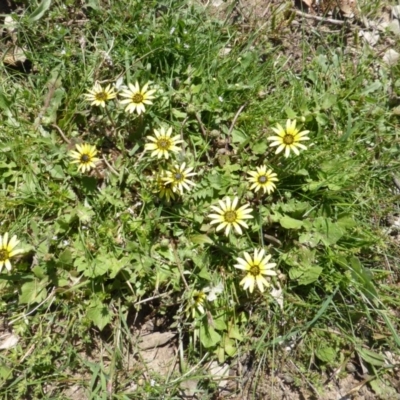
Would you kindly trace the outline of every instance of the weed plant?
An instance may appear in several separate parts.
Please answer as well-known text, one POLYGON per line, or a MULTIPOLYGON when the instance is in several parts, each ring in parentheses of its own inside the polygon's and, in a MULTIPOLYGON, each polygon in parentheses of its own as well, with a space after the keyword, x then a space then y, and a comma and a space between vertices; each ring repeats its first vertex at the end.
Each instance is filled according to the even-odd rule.
POLYGON ((269 40, 269 29, 243 34, 238 26, 210 17, 199 4, 180 1, 54 1, 28 7, 22 16, 14 14, 18 43, 32 63, 31 71, 20 71, 1 65, 0 108, 2 122, 0 132, 0 310, 5 327, 20 337, 17 346, 0 352, 0 395, 2 399, 63 398, 65 389, 78 381, 91 399, 176 398, 180 382, 190 376, 190 366, 209 359, 224 363, 245 355, 273 371, 284 371, 289 357, 319 391, 316 371, 337 369, 356 356, 371 373, 381 376, 388 364, 384 351, 395 352, 400 343, 394 311, 398 306, 396 284, 398 252, 381 230, 381 219, 396 208, 398 197, 390 182, 399 165, 398 117, 387 95, 398 90, 399 70, 381 66, 373 53, 359 44, 356 63, 344 46, 300 42, 296 49, 301 65, 269 40), (132 319, 139 312, 164 317, 163 329, 177 332, 178 354, 182 376, 156 377, 157 385, 146 383, 132 391, 130 385, 142 376, 142 368, 128 369, 126 359, 138 349, 132 337, 132 319))

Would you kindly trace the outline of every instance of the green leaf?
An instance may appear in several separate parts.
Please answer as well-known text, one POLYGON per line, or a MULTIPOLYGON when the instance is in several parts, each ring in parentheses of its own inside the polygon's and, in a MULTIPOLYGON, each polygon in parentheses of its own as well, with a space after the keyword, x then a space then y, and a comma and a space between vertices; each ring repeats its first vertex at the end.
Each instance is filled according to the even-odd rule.
POLYGON ((292 119, 296 119, 297 116, 294 110, 288 106, 287 105, 284 109, 285 112, 287 116, 287 118, 292 119))
POLYGON ((243 340, 243 336, 241 335, 237 326, 233 325, 232 325, 229 330, 229 338, 234 339, 241 341, 243 340))
POLYGON ((371 272, 364 268, 364 267, 360 261, 357 257, 350 257, 348 266, 351 270, 353 279, 361 284, 361 288, 364 293, 370 298, 374 299, 378 298, 378 294, 372 281, 372 276, 371 272))
POLYGON ((299 285, 307 285, 317 281, 323 269, 322 267, 314 266, 307 268, 303 273, 298 280, 299 285))
POLYGON ((204 234, 196 234, 198 235, 194 235, 190 236, 189 240, 193 243, 196 244, 213 244, 214 242, 208 235, 204 234))
POLYGON ((205 348, 210 348, 216 346, 221 340, 221 335, 216 332, 211 326, 206 326, 203 324, 200 328, 200 340, 202 344, 205 348))
POLYGON ((32 23, 33 22, 37 21, 42 18, 45 13, 49 8, 52 0, 43 0, 35 11, 34 10, 28 18, 28 22, 32 23))
POLYGON ((47 294, 45 288, 47 284, 47 279, 41 280, 36 279, 25 283, 21 286, 20 291, 19 300, 19 304, 29 304, 38 303, 45 299, 47 294))
POLYGON ((87 318, 91 321, 101 330, 103 330, 106 325, 111 321, 112 316, 108 307, 102 304, 100 300, 96 299, 88 309, 86 314, 87 318))
POLYGON ((353 227, 357 226, 357 223, 351 215, 343 215, 338 219, 336 223, 340 228, 345 229, 353 228, 353 227))
POLYGON ((42 119, 43 123, 44 124, 48 125, 53 123, 56 122, 57 118, 57 113, 66 92, 64 88, 60 87, 55 90, 53 95, 51 98, 49 106, 46 110, 45 114, 42 119))
POLYGON ((335 360, 337 352, 334 348, 327 346, 322 346, 316 350, 315 355, 316 355, 318 359, 325 363, 331 363, 335 360))
POLYGON ((90 222, 92 218, 95 214, 89 205, 86 204, 84 205, 80 203, 76 208, 76 214, 79 219, 82 223, 86 224, 90 222))
POLYGON ((236 346, 234 341, 225 336, 224 345, 224 350, 228 356, 233 357, 236 353, 237 351, 236 346))
POLYGON ((334 95, 326 92, 322 99, 321 106, 321 108, 325 110, 329 108, 333 105, 337 103, 337 97, 334 95))
POLYGON ((378 90, 382 87, 382 83, 379 81, 375 81, 370 85, 365 88, 360 94, 362 96, 364 96, 370 93, 372 93, 378 90))
POLYGON ((235 143, 241 143, 245 142, 248 138, 246 134, 243 132, 236 129, 233 129, 231 133, 232 137, 232 142, 235 143))
POLYGON ((304 272, 301 268, 295 267, 291 267, 289 271, 289 276, 291 280, 295 280, 299 279, 304 272))
POLYGON ((2 363, 0 363, 0 382, 11 378, 12 376, 12 368, 11 368, 6 365, 2 363))
POLYGON ((172 114, 178 119, 185 119, 187 116, 187 114, 176 109, 172 109, 172 114))
POLYGON ((6 111, 7 110, 8 110, 11 104, 11 103, 2 91, 0 91, 0 108, 6 111))
POLYGON ((299 220, 294 219, 288 216, 285 216, 279 220, 280 223, 283 228, 288 229, 299 229, 303 226, 303 222, 299 220))
POLYGON ((213 319, 213 325, 216 330, 222 331, 227 329, 227 326, 224 319, 225 317, 224 315, 220 315, 220 316, 213 319))
POLYGON ((261 141, 256 142, 252 145, 251 146, 252 152, 255 154, 265 154, 266 151, 268 147, 268 144, 265 139, 261 141))
POLYGON ((72 265, 72 254, 70 250, 69 249, 65 249, 59 256, 58 261, 59 264, 64 265, 72 265))
POLYGON ((336 243, 344 234, 344 230, 342 230, 338 224, 334 223, 328 218, 319 217, 314 220, 313 225, 316 230, 319 234, 322 241, 326 246, 329 246, 336 243))
POLYGON ((208 270, 207 266, 203 266, 200 270, 198 274, 199 277, 208 281, 211 281, 212 279, 212 277, 209 271, 208 270))
POLYGON ((385 363, 385 357, 373 351, 358 346, 357 345, 356 350, 363 360, 370 364, 378 367, 382 367, 385 363))
POLYGON ((394 399, 398 398, 398 394, 396 390, 391 383, 382 379, 378 378, 379 379, 375 379, 368 382, 372 389, 375 393, 377 396, 377 398, 384 399, 394 399))
POLYGON ((55 166, 48 171, 53 179, 58 179, 60 180, 65 179, 65 175, 63 170, 61 166, 59 165, 53 165, 55 166))

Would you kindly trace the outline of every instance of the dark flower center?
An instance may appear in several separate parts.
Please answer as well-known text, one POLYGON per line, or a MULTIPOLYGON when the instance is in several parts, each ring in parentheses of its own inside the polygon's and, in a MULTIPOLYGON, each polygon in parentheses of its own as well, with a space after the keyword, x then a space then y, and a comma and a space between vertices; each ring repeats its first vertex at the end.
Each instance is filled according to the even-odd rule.
POLYGON ((157 141, 157 145, 159 149, 164 150, 168 150, 170 148, 171 144, 170 140, 166 139, 160 139, 157 141))
POLYGON ((95 97, 97 101, 106 101, 108 98, 108 96, 106 92, 100 92, 96 94, 95 97))
POLYGON ((262 184, 266 183, 268 179, 267 176, 263 175, 261 176, 259 176, 258 179, 258 183, 262 184))
POLYGON ((5 261, 9 259, 10 257, 9 258, 9 253, 6 249, 2 249, 1 251, 0 249, 0 261, 5 261))
POLYGON ((80 160, 83 163, 88 163, 90 160, 91 159, 89 155, 87 154, 82 154, 80 160))
POLYGON ((180 181, 183 180, 183 175, 181 173, 177 172, 174 176, 176 181, 180 181))
POLYGON ((255 277, 260 275, 260 270, 259 265, 252 265, 249 271, 251 275, 253 275, 255 277))
POLYGON ((143 102, 144 98, 144 96, 143 95, 139 93, 135 93, 132 97, 131 99, 133 103, 137 104, 141 104, 143 102))
POLYGON ((235 222, 237 219, 237 215, 235 211, 227 211, 226 213, 225 211, 224 217, 225 221, 229 223, 235 222))
POLYGON ((167 182, 169 183, 163 183, 163 186, 166 191, 169 190, 173 189, 172 188, 172 182, 167 182))
POLYGON ((284 144, 289 145, 293 144, 294 140, 294 136, 291 134, 286 134, 283 138, 283 142, 284 144))

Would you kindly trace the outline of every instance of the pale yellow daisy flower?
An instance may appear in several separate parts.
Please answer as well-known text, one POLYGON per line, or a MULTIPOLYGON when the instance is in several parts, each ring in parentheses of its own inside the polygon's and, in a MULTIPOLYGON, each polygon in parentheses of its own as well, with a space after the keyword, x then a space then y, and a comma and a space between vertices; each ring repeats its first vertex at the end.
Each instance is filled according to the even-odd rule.
POLYGON ((7 231, 3 236, 0 234, 0 273, 4 265, 8 271, 11 271, 12 266, 11 265, 10 259, 14 256, 23 252, 23 249, 16 249, 16 246, 19 244, 19 240, 17 240, 17 236, 15 234, 9 241, 9 235, 7 231))
POLYGON ((271 169, 267 170, 265 165, 260 167, 256 167, 256 171, 251 171, 247 172, 251 177, 247 179, 252 184, 250 188, 252 190, 253 188, 255 192, 256 192, 263 188, 264 194, 267 192, 270 194, 274 191, 276 187, 274 182, 278 181, 276 173, 273 173, 271 169))
POLYGON ((96 162, 99 161, 99 158, 95 157, 97 153, 96 147, 89 144, 76 144, 76 151, 70 151, 70 155, 73 159, 72 163, 78 163, 78 169, 84 173, 92 168, 96 168, 96 162))
POLYGON ((253 218, 253 216, 249 215, 253 210, 249 208, 249 204, 246 204, 237 209, 238 201, 239 201, 238 197, 234 197, 232 202, 228 196, 224 201, 219 200, 220 207, 215 206, 211 206, 211 209, 218 213, 216 214, 211 214, 207 216, 212 219, 211 224, 219 224, 216 229, 217 232, 225 227, 225 235, 228 236, 232 226, 238 234, 242 234, 241 226, 245 228, 249 228, 247 224, 244 220, 253 218))
POLYGON ((303 144, 299 142, 309 140, 309 137, 305 136, 310 132, 308 130, 300 132, 296 127, 296 120, 290 121, 292 120, 288 119, 286 125, 286 130, 278 123, 276 128, 270 128, 279 136, 272 136, 267 138, 267 140, 273 141, 270 145, 270 147, 278 146, 276 150, 276 155, 284 150, 285 150, 284 154, 285 158, 289 156, 292 150, 296 155, 299 155, 299 148, 304 150, 308 148, 303 144))
POLYGON ((159 159, 163 157, 168 160, 170 152, 179 152, 180 149, 175 145, 182 142, 179 135, 171 137, 172 131, 171 126, 166 132, 163 126, 159 130, 154 129, 154 136, 147 136, 147 139, 153 143, 147 143, 145 146, 145 150, 149 150, 152 151, 151 156, 153 157, 157 156, 159 159))
POLYGON ((196 312, 203 314, 205 313, 204 305, 205 305, 206 296, 207 296, 205 291, 194 290, 191 294, 190 298, 189 298, 187 306, 186 311, 187 314, 192 316, 193 320, 196 316, 196 312))
POLYGON ((163 200, 164 196, 168 203, 172 200, 175 200, 174 188, 174 184, 172 182, 168 182, 168 183, 164 181, 165 176, 165 172, 163 172, 157 176, 157 188, 156 192, 158 193, 160 198, 163 200))
POLYGON ((149 83, 145 84, 141 90, 137 81, 134 85, 130 83, 128 84, 129 88, 122 91, 120 95, 127 98, 121 101, 121 104, 127 104, 125 111, 131 113, 136 111, 138 115, 145 112, 145 105, 153 104, 151 100, 155 98, 153 95, 156 90, 148 90, 149 83))
POLYGON ((268 276, 275 276, 278 274, 271 269, 276 267, 276 263, 268 263, 271 257, 271 254, 264 257, 265 251, 264 249, 259 250, 255 249, 253 259, 246 251, 244 254, 245 259, 237 258, 238 264, 234 265, 234 267, 242 270, 247 271, 247 275, 246 275, 239 284, 242 285, 244 290, 250 289, 249 290, 251 294, 254 290, 255 285, 256 283, 258 287, 261 292, 265 291, 264 290, 264 286, 268 288, 270 284, 263 275, 268 276))
POLYGON ((109 85, 104 88, 97 82, 96 82, 92 89, 88 93, 83 96, 85 96, 87 100, 92 102, 91 105, 94 105, 104 107, 105 107, 106 100, 107 101, 116 97, 116 93, 115 92, 113 88, 112 90, 111 85, 109 85))
POLYGON ((167 183, 172 184, 172 190, 176 192, 177 191, 183 194, 184 189, 190 191, 191 187, 190 185, 195 186, 195 183, 188 178, 197 174, 191 171, 194 169, 192 167, 186 168, 186 163, 182 163, 180 166, 176 165, 170 170, 166 171, 166 177, 162 179, 167 183))

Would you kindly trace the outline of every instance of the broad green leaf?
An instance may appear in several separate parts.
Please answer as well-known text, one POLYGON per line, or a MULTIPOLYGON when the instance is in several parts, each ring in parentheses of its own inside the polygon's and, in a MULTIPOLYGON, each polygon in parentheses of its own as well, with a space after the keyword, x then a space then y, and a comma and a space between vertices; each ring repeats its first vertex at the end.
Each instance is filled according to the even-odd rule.
POLYGON ((61 166, 59 165, 54 165, 49 171, 50 174, 53 179, 58 179, 60 180, 65 179, 65 174, 61 166))
POLYGON ((391 383, 381 378, 377 378, 372 380, 368 382, 372 389, 375 393, 377 396, 377 398, 384 399, 397 399, 398 397, 398 393, 391 383))
POLYGON ((233 143, 241 143, 245 142, 248 138, 246 134, 243 132, 236 129, 233 129, 231 133, 233 143))
POLYGON ((12 376, 12 368, 11 368, 6 365, 2 363, 0 363, 0 382, 11 378, 12 376))
POLYGON ((229 330, 229 338, 234 339, 241 341, 243 340, 243 336, 241 335, 237 326, 233 325, 232 325, 229 330))
POLYGON ((322 346, 316 350, 315 354, 317 357, 319 359, 325 363, 331 363, 335 360, 337 352, 335 349, 329 346, 322 346))
POLYGON ((37 279, 42 279, 46 278, 46 273, 43 267, 37 265, 33 268, 32 269, 33 274, 34 272, 35 277, 39 278, 37 279))
POLYGON ((22 304, 29 304, 38 303, 42 301, 46 298, 47 293, 45 289, 47 283, 47 279, 45 279, 40 281, 36 279, 25 283, 21 286, 20 290, 19 303, 22 304))
POLYGON ((337 97, 334 95, 330 93, 325 93, 322 99, 321 106, 321 108, 325 110, 328 109, 337 103, 337 97))
POLYGON ((227 355, 231 357, 233 357, 236 353, 237 351, 235 342, 231 339, 226 336, 225 335, 224 344, 224 349, 227 355))
POLYGON ((72 254, 70 250, 68 249, 64 249, 60 254, 58 259, 58 263, 62 265, 71 265, 72 263, 72 254))
POLYGON ((327 246, 334 244, 343 236, 344 232, 340 227, 340 226, 334 223, 328 218, 319 217, 314 220, 313 226, 317 232, 318 232, 323 243, 327 246))
POLYGON ((111 321, 112 316, 108 307, 104 305, 98 300, 96 300, 88 309, 86 314, 87 318, 93 322, 100 330, 103 330, 106 325, 111 321))
POLYGON ((289 276, 291 280, 295 280, 299 279, 304 272, 301 268, 297 267, 291 267, 289 271, 289 276))
POLYGON ((207 326, 203 324, 202 324, 200 328, 200 340, 202 344, 205 348, 210 348, 216 346, 221 340, 221 335, 216 332, 211 326, 207 326))
POLYGON ((353 228, 353 227, 357 226, 357 223, 351 215, 343 215, 338 219, 336 223, 340 228, 345 229, 353 228))
POLYGON ((268 147, 268 143, 265 139, 261 141, 259 141, 257 142, 252 145, 251 146, 252 152, 255 154, 265 154, 266 151, 268 147))
POLYGON ((189 240, 193 243, 196 244, 213 244, 214 242, 208 235, 204 234, 196 234, 198 235, 194 235, 190 236, 189 240))
POLYGON ((198 274, 198 278, 199 277, 208 281, 211 281, 212 279, 212 277, 207 267, 205 266, 203 266, 200 270, 198 274))
POLYGON ((299 229, 303 226, 303 222, 299 220, 297 220, 288 216, 284 216, 284 217, 279 220, 281 221, 279 221, 282 227, 286 229, 299 229))
POLYGON ((130 261, 128 257, 124 257, 121 259, 117 259, 113 257, 109 261, 109 270, 110 274, 109 275, 110 279, 114 279, 119 272, 126 266, 130 264, 130 261))
POLYGON ((360 94, 362 96, 364 96, 370 93, 372 93, 378 90, 382 87, 382 83, 381 82, 376 80, 377 81, 375 81, 364 89, 360 94))
POLYGON ((314 266, 305 270, 298 280, 299 285, 307 285, 317 281, 323 269, 322 267, 314 266))
POLYGON ((227 326, 224 320, 224 315, 217 317, 213 319, 213 325, 216 330, 221 331, 222 331, 227 329, 227 326))
POLYGON ((178 119, 182 119, 182 120, 186 118, 187 116, 188 115, 184 112, 180 111, 176 109, 172 109, 172 114, 178 119))
POLYGON ((288 106, 287 105, 284 109, 285 112, 287 116, 287 118, 292 119, 296 119, 296 115, 297 116, 294 110, 288 106))
POLYGON ((36 10, 34 10, 28 18, 28 21, 31 23, 37 21, 42 18, 45 13, 49 8, 51 4, 51 0, 43 0, 40 4, 36 10))

